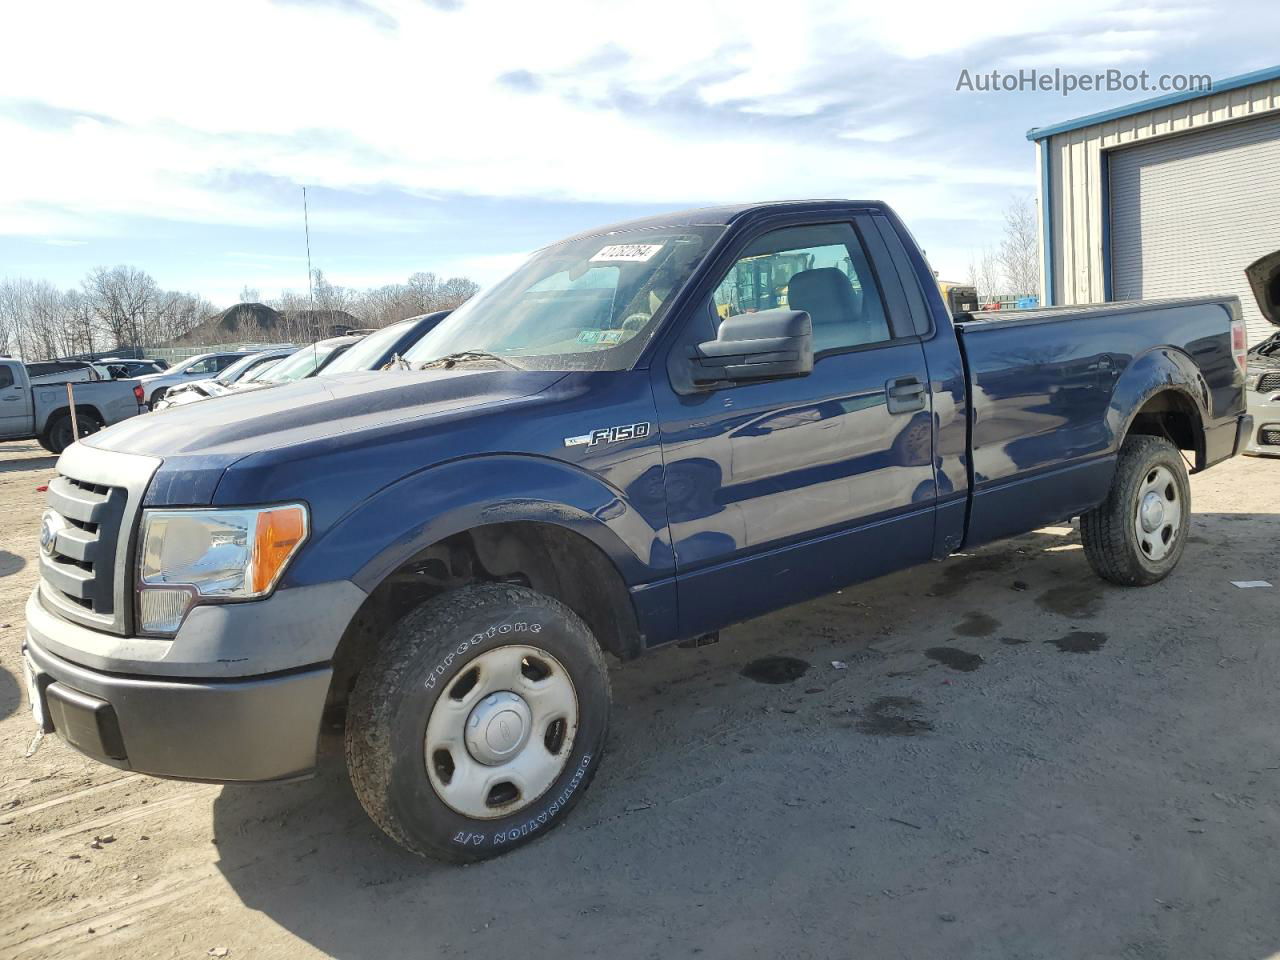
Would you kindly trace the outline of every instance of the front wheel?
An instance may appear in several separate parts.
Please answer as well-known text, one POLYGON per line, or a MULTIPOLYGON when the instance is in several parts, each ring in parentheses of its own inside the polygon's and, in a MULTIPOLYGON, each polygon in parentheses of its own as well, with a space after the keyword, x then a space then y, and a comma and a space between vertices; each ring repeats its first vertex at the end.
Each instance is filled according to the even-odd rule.
POLYGON ((559 824, 584 791, 597 769, 608 723, 610 690, 606 665, 595 638, 577 615, 554 599, 517 585, 486 584, 467 587, 433 598, 396 624, 375 658, 361 672, 348 704, 345 753, 354 790, 368 814, 391 839, 417 854, 455 862, 479 861, 520 846, 559 824))
POLYGON ((52 453, 60 454, 77 439, 97 432, 102 429, 103 424, 94 415, 77 411, 76 429, 74 432, 70 413, 61 413, 52 417, 39 441, 41 445, 52 453))
POLYGON ((1099 577, 1123 586, 1143 586, 1156 583, 1168 575, 1177 564, 1184 550, 1189 529, 1191 502, 1189 480, 1181 452, 1164 438, 1135 434, 1123 441, 1109 495, 1102 504, 1080 517, 1081 536, 1088 561, 1099 577))

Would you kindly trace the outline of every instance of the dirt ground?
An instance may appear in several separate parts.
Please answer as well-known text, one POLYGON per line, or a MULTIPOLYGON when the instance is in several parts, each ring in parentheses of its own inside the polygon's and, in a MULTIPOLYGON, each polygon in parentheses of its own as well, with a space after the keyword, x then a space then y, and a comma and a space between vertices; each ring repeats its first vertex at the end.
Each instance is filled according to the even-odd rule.
POLYGON ((613 670, 616 713, 600 777, 564 825, 530 846, 488 864, 456 869, 418 860, 388 843, 365 818, 346 782, 337 732, 325 733, 319 777, 287 786, 225 787, 150 780, 87 761, 51 737, 27 758, 33 728, 19 677, 22 606, 34 582, 37 522, 54 460, 31 444, 0 445, 0 953, 4 957, 436 957, 739 957, 1266 958, 1280 952, 1280 461, 1236 460, 1192 480, 1196 513, 1188 552, 1173 577, 1151 589, 1114 589, 1091 576, 1074 529, 1059 526, 885 579, 727 630, 718 645, 665 651, 613 670), (1276 588, 1240 590, 1228 581, 1269 579, 1276 588))

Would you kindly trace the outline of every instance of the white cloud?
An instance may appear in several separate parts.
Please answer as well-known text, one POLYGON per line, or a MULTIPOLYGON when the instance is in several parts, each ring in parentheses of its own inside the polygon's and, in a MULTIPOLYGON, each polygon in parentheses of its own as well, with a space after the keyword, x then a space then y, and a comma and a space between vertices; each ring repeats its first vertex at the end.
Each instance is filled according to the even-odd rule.
MULTIPOLYGON (((824 193, 833 185, 832 171, 854 167, 870 178, 897 174, 962 180, 980 170, 821 145, 808 150, 742 129, 678 133, 640 122, 609 106, 605 84, 651 101, 690 87, 709 108, 743 97, 762 101, 753 110, 795 116, 828 107, 841 91, 813 92, 811 68, 847 40, 851 52, 870 44, 919 54, 974 42, 981 32, 936 23, 927 51, 918 50, 919 20, 899 14, 846 14, 844 6, 818 2, 779 15, 773 4, 745 3, 731 11, 674 0, 655 0, 638 13, 619 6, 611 16, 587 0, 494 6, 481 2, 444 12, 415 0, 381 5, 399 25, 394 31, 335 5, 310 7, 227 0, 209 17, 189 5, 153 0, 131 5, 127 29, 111 4, 54 2, 20 5, 6 13, 10 33, 31 41, 10 45, 0 65, 0 86, 8 95, 120 121, 114 125, 84 116, 67 126, 35 130, 10 120, 0 125, 0 140, 23 148, 7 152, 7 175, 0 184, 0 209, 49 234, 65 229, 66 218, 54 210, 112 214, 145 212, 198 222, 271 224, 296 212, 263 206, 260 194, 213 175, 235 171, 346 189, 392 184, 415 191, 639 202, 824 193), (555 92, 517 94, 494 81, 507 68, 553 75, 598 55, 608 41, 617 51, 597 67, 602 98, 597 106, 569 103, 555 92), (56 67, 39 37, 59 37, 56 67), (696 88, 698 78, 717 72, 726 77, 696 88), (750 161, 724 165, 726 150, 750 161), (627 30, 600 29, 625 19, 627 30)), ((882 142, 893 137, 854 133, 853 138, 882 142)), ((574 75, 577 86, 590 86, 591 77, 574 75)), ((968 12, 956 22, 983 19, 968 12)))
MULTIPOLYGON (((973 191, 1028 189, 1034 182, 1031 155, 1018 130, 997 133, 1015 144, 995 152, 987 146, 996 133, 945 109, 961 58, 991 59, 996 48, 1012 63, 1028 57, 1047 67, 1137 62, 1174 35, 1180 41, 1215 15, 1203 9, 1131 7, 1122 0, 1082 0, 1054 7, 1007 0, 856 5, 840 0, 795 0, 784 7, 762 0, 651 0, 643 5, 595 0, 543 0, 537 4, 468 0, 454 11, 417 0, 366 0, 315 5, 223 0, 215 8, 161 0, 140 0, 129 5, 45 0, 6 9, 6 55, 0 59, 0 89, 6 97, 56 108, 43 126, 29 112, 0 113, 6 172, 0 179, 0 233, 48 238, 104 236, 124 217, 150 216, 200 224, 281 228, 297 224, 296 183, 352 191, 659 204, 822 195, 890 195, 903 211, 942 219, 993 218, 973 191), (956 138, 913 150, 910 141, 946 125, 956 138), (833 115, 828 136, 785 124, 833 115), (522 91, 499 80, 512 71, 526 72, 522 91), (964 149, 964 137, 976 138, 983 149, 964 149)), ((326 212, 326 229, 356 233, 412 229, 413 212, 348 208, 326 212)), ((976 111, 975 103, 955 98, 951 110, 976 111)))

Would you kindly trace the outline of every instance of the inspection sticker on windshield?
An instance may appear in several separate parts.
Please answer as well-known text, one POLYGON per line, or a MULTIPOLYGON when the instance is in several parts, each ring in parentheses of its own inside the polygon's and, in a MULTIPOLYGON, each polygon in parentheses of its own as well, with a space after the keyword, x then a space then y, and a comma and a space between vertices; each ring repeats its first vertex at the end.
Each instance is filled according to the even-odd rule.
POLYGON ((590 258, 590 262, 646 262, 656 255, 662 248, 664 244, 616 244, 606 246, 590 258))

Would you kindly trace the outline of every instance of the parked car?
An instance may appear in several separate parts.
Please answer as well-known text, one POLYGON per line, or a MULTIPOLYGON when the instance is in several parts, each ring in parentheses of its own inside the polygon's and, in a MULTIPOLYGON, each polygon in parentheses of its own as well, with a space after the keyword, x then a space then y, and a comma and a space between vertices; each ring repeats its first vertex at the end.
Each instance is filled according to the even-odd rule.
POLYGON ((327 376, 343 372, 384 369, 448 315, 449 311, 440 311, 396 322, 367 335, 354 333, 319 342, 316 346, 297 350, 294 360, 287 367, 282 363, 274 363, 270 369, 246 376, 239 381, 202 394, 172 392, 155 409, 188 404, 215 397, 284 383, 317 375, 327 376))
POLYGON ((363 340, 362 336, 348 334, 324 339, 298 349, 259 376, 232 386, 232 392, 243 392, 281 385, 314 376, 356 344, 363 340))
MULTIPOLYGON (((348 334, 326 339, 298 349, 282 359, 278 359, 234 383, 228 385, 219 393, 219 397, 252 392, 316 376, 329 363, 339 357, 354 344, 360 342, 362 336, 348 334)), ((185 394, 178 397, 167 408, 187 405, 214 397, 185 394)))
POLYGON ((16 359, 0 357, 0 440, 36 439, 49 452, 60 453, 78 437, 91 435, 106 426, 137 415, 140 411, 142 387, 135 380, 71 381, 76 411, 76 434, 72 428, 71 406, 67 396, 66 381, 47 383, 32 381, 28 369, 41 364, 27 365, 16 359))
POLYGON ((72 382, 87 382, 112 379, 112 375, 107 367, 87 361, 71 360, 50 360, 34 362, 26 365, 28 377, 33 384, 48 384, 72 382))
POLYGON ((152 405, 152 410, 159 410, 224 394, 235 384, 257 372, 262 371, 296 351, 297 347, 292 344, 245 355, 212 378, 192 381, 172 387, 152 405))
POLYGON ((451 311, 446 310, 421 315, 392 323, 371 333, 337 357, 330 360, 319 373, 327 377, 343 373, 384 369, 389 367, 408 350, 447 317, 451 311))
MULTIPOLYGON (((1246 383, 1248 409, 1254 420, 1255 428, 1244 453, 1255 456, 1280 456, 1280 330, 1249 350, 1246 383)), ((1246 271, 1265 315, 1273 323, 1280 324, 1280 259, 1280 250, 1268 257, 1264 257, 1246 271)))
POLYGON ((1234 296, 982 314, 954 322, 911 235, 885 204, 817 200, 704 209, 615 224, 545 247, 505 280, 465 303, 406 353, 407 369, 317 377, 117 425, 68 450, 50 487, 40 585, 26 605, 25 660, 37 723, 92 757, 139 773, 217 781, 278 780, 312 770, 324 708, 345 705, 346 751, 354 791, 376 824, 408 850, 453 861, 477 861, 523 845, 562 822, 600 767, 611 705, 605 650, 624 660, 860 581, 1078 516, 1086 561, 1100 577, 1124 587, 1154 584, 1175 569, 1191 531, 1187 461, 1200 472, 1238 453, 1251 426, 1244 408, 1244 325, 1234 296), (91 575, 75 564, 87 549, 58 532, 93 511, 101 519, 91 575))
POLYGON ((164 372, 168 366, 167 362, 157 359, 137 359, 108 357, 97 360, 98 364, 107 368, 112 371, 113 376, 120 378, 135 377, 164 372))
POLYGON ((1255 422, 1255 431, 1243 453, 1254 456, 1280 456, 1280 331, 1250 349, 1248 357, 1247 392, 1247 407, 1255 422))
POLYGON ((237 351, 200 354, 171 366, 162 373, 146 375, 138 377, 139 382, 143 385, 146 403, 150 406, 163 397, 169 389, 193 380, 205 379, 216 375, 229 366, 250 353, 250 351, 237 351))

